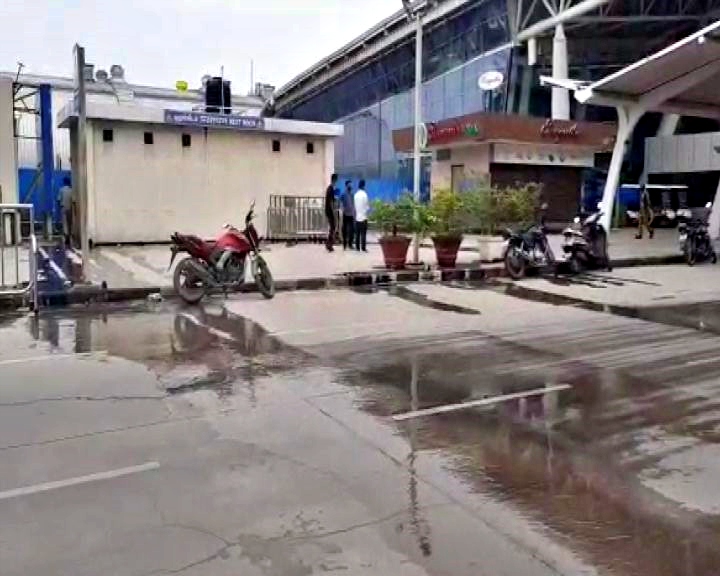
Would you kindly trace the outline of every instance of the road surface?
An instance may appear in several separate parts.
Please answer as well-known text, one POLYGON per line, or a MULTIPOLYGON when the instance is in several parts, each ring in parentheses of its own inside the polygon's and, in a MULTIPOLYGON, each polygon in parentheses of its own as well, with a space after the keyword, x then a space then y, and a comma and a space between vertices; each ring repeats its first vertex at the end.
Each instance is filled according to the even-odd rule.
POLYGON ((192 576, 346 574, 454 575, 592 575, 711 576, 720 565, 720 336, 673 323, 653 322, 513 297, 496 287, 417 285, 369 292, 331 291, 283 293, 270 302, 250 295, 191 309, 170 302, 101 311, 84 310, 0 318, 0 561, 2 576, 183 574, 192 576))

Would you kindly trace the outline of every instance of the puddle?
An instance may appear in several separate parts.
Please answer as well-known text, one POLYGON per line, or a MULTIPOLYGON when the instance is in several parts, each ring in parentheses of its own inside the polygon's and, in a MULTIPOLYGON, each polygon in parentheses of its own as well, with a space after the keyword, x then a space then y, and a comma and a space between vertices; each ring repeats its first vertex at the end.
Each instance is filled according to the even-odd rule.
POLYGON ((572 390, 504 402, 490 408, 465 410, 398 423, 397 431, 408 439, 412 458, 424 453, 441 457, 446 470, 463 481, 465 487, 483 498, 508 503, 530 523, 548 530, 605 574, 666 576, 712 574, 720 564, 720 522, 670 501, 641 482, 637 470, 655 470, 669 452, 663 443, 650 450, 636 433, 691 414, 694 406, 674 394, 673 382, 656 382, 614 371, 602 370, 577 364, 558 369, 540 367, 522 376, 507 371, 510 360, 518 366, 541 364, 549 355, 478 334, 470 343, 458 344, 438 339, 415 352, 362 356, 357 363, 360 367, 346 370, 343 382, 356 388, 355 403, 362 409, 383 418, 395 413, 541 387, 553 383, 570 383, 572 390))
POLYGON ((247 319, 231 315, 221 308, 180 308, 170 305, 161 305, 153 310, 136 305, 128 309, 119 308, 108 312, 76 311, 61 313, 48 312, 23 324, 33 339, 49 344, 50 352, 82 354, 92 352, 99 352, 142 364, 156 374, 159 383, 168 394, 187 393, 202 389, 214 390, 219 396, 226 396, 243 387, 252 387, 257 379, 274 372, 299 368, 313 361, 311 357, 271 336, 259 325, 247 319))

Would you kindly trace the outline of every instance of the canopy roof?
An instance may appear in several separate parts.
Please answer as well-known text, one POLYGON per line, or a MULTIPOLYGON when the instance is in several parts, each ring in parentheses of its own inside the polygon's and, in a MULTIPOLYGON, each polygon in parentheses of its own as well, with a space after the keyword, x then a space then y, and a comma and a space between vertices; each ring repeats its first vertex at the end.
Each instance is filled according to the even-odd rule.
POLYGON ((574 89, 576 100, 583 103, 613 106, 637 106, 646 111, 652 110, 707 117, 720 117, 720 20, 695 33, 594 83, 588 83, 544 77, 540 80, 545 85, 574 89))

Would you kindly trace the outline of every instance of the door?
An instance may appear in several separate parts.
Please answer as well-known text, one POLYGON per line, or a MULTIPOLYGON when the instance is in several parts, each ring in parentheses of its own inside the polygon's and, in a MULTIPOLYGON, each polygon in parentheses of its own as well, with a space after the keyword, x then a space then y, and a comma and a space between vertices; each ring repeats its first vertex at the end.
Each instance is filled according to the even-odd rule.
POLYGON ((582 169, 574 167, 561 167, 553 166, 492 163, 491 168, 491 178, 493 186, 506 187, 528 183, 537 183, 542 185, 541 199, 549 204, 546 216, 548 222, 557 223, 565 223, 571 220, 577 213, 580 204, 582 180, 582 169))
POLYGON ((458 193, 462 190, 462 186, 465 180, 465 172, 464 165, 451 165, 451 188, 454 193, 458 193))

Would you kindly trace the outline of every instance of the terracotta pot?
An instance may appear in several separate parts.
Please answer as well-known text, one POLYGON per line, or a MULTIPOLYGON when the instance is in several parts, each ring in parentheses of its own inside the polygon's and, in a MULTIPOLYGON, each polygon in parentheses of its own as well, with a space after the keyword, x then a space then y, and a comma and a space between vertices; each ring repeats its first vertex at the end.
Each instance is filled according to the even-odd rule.
POLYGON ((384 236, 379 239, 379 243, 382 249, 385 265, 389 269, 401 269, 405 267, 408 249, 412 239, 406 236, 398 235, 400 236, 384 236))
POLYGON ((435 236, 432 238, 436 254, 437 263, 440 268, 454 268, 456 263, 458 251, 462 242, 462 235, 458 236, 435 236))

